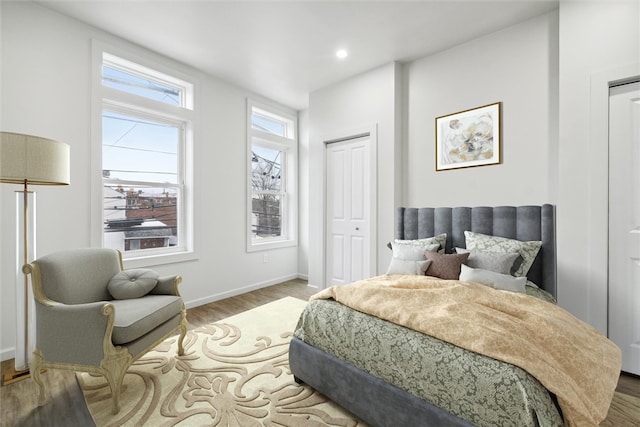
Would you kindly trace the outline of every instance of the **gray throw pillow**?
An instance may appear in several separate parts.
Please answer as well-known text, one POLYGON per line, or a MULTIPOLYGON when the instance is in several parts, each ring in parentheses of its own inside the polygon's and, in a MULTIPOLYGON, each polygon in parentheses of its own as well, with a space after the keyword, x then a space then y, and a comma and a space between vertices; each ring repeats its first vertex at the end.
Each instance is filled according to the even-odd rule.
POLYGON ((519 253, 522 258, 522 262, 513 274, 518 277, 525 276, 534 262, 537 255, 542 245, 542 241, 522 241, 506 238, 465 231, 465 245, 468 250, 482 252, 505 253, 511 253, 515 252, 519 253))
POLYGON ((108 290, 114 299, 132 299, 142 297, 152 290, 157 284, 159 277, 158 273, 153 270, 140 268, 142 269, 134 269, 124 270, 116 274, 109 282, 107 286, 108 290))
POLYGON ((457 254, 470 252, 470 256, 467 260, 466 265, 470 267, 480 269, 492 271, 502 274, 510 274, 515 271, 514 264, 515 262, 520 256, 518 252, 508 253, 497 253, 487 252, 471 251, 461 248, 455 248, 457 254))

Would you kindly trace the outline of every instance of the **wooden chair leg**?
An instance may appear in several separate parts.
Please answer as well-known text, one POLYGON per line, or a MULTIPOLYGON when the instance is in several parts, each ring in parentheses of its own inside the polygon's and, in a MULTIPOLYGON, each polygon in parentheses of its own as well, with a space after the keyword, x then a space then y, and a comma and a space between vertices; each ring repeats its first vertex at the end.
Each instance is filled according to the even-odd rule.
POLYGON ((111 390, 112 398, 112 413, 117 414, 120 410, 120 394, 124 376, 133 359, 129 352, 119 347, 114 353, 106 357, 101 363, 102 372, 106 379, 111 390))
POLYGON ((182 313, 182 317, 180 327, 180 335, 178 341, 178 355, 180 356, 184 355, 184 347, 183 342, 186 336, 188 327, 188 323, 186 319, 186 310, 183 309, 182 313))
POLYGON ((120 399, 121 381, 118 381, 118 374, 116 373, 108 372, 104 374, 110 389, 112 397, 112 412, 115 416, 120 410, 120 399))
POLYGON ((45 401, 45 395, 44 384, 41 378, 41 368, 44 361, 44 357, 39 349, 35 349, 33 353, 33 359, 30 365, 30 374, 31 376, 38 386, 38 406, 44 405, 45 401))

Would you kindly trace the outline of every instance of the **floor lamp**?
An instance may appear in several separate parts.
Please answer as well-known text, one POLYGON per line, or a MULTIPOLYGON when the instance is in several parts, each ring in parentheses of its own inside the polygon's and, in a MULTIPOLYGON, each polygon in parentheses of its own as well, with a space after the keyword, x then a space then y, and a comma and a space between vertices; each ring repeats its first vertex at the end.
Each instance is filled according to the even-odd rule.
POLYGON ((70 149, 68 145, 48 139, 35 136, 5 132, 0 132, 0 182, 5 183, 22 185, 24 189, 16 191, 16 268, 15 273, 16 285, 16 321, 15 368, 4 373, 4 384, 28 377, 29 358, 35 346, 34 321, 35 307, 28 284, 28 277, 22 271, 22 267, 36 257, 36 198, 36 194, 28 189, 28 185, 68 185, 70 181, 70 149))

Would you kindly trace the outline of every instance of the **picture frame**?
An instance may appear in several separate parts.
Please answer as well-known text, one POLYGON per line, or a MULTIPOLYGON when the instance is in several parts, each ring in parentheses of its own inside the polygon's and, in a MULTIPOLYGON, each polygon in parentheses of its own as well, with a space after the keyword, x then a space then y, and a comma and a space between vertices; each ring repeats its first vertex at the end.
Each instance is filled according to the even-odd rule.
POLYGON ((436 171, 500 164, 501 160, 501 101, 435 118, 436 134, 436 171))

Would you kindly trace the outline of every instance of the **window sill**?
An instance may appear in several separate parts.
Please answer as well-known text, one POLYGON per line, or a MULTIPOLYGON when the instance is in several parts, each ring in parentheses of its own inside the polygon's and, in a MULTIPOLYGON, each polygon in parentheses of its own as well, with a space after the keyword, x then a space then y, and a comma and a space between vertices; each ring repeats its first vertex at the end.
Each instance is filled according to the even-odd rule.
POLYGON ((297 246, 297 240, 281 240, 279 241, 273 241, 261 243, 249 243, 247 246, 247 252, 255 252, 267 250, 283 248, 288 247, 293 247, 297 246))
POLYGON ((122 253, 124 257, 123 261, 125 269, 138 268, 143 268, 161 265, 197 260, 198 258, 197 254, 193 251, 184 252, 148 255, 142 255, 126 259, 126 253, 122 253))

